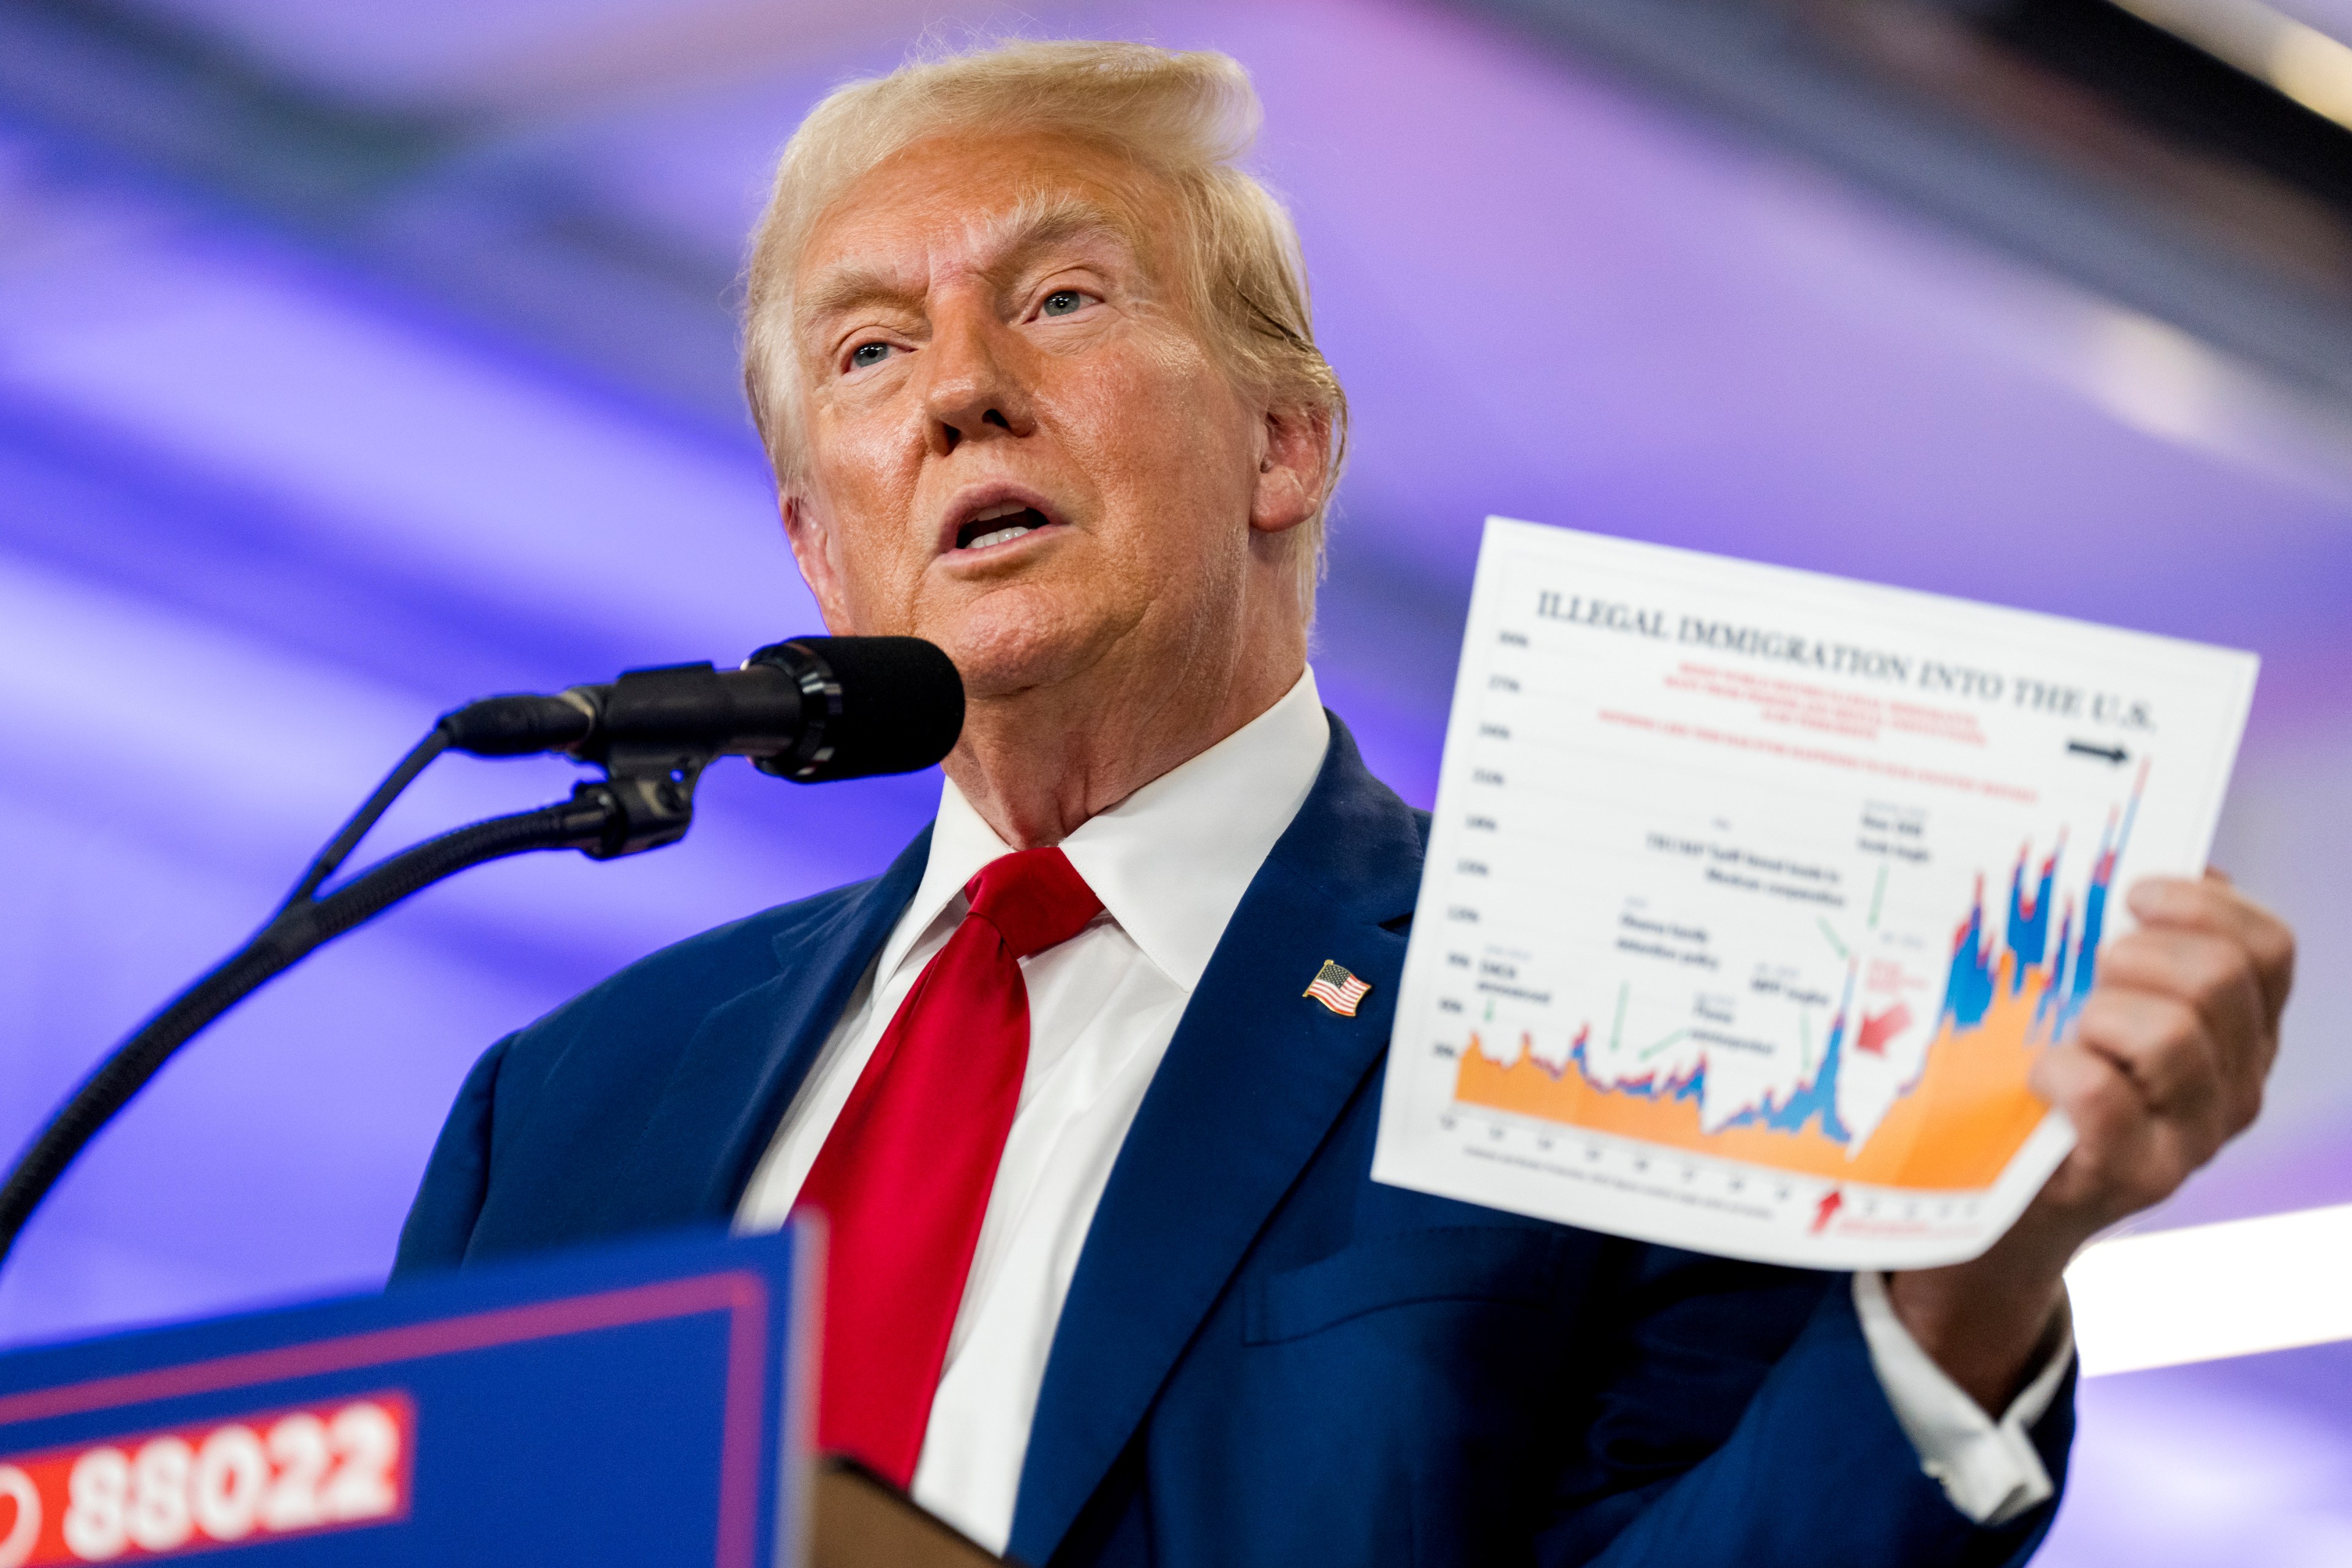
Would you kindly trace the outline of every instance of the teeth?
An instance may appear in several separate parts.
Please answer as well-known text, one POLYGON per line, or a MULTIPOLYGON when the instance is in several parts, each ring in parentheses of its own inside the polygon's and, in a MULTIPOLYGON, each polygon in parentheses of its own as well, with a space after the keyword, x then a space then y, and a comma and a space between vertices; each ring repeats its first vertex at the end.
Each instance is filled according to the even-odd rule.
POLYGON ((972 521, 982 522, 1016 514, 1028 509, 1023 502, 1006 502, 984 510, 974 516, 972 521))
POLYGON ((1032 531, 1028 526, 1016 526, 984 534, 974 539, 965 548, 972 550, 982 549, 1016 539, 1032 531))

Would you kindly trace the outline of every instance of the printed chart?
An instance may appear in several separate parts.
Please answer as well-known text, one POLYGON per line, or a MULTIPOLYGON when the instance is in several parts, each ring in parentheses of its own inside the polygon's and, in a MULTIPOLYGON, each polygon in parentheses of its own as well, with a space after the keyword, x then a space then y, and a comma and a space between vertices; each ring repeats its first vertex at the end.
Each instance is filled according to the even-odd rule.
POLYGON ((1399 1006, 1374 1174, 1385 1181, 1675 1245, 1822 1268, 1912 1266, 1971 1257, 2005 1229, 2071 1145, 2071 1130, 2031 1092, 2033 1059, 2072 1028, 2131 879, 2200 868, 2255 675, 2252 656, 1921 595, 1498 520, 1489 522, 1452 717, 1432 845, 1399 1006))

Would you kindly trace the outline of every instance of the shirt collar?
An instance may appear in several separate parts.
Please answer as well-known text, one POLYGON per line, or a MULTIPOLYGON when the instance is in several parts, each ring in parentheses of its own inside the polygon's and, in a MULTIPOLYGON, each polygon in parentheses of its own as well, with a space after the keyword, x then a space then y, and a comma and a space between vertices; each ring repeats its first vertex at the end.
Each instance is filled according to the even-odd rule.
MULTIPOLYGON (((1196 987, 1227 924, 1263 862, 1310 793, 1328 747, 1329 731, 1311 667, 1275 705, 1231 735, 1087 820, 1060 845, 1074 867, 1146 957, 1188 992, 1196 987)), ((876 984, 887 982, 926 932, 950 914, 961 919, 961 889, 983 866, 1011 850, 950 780, 943 789, 924 878, 880 957, 876 984)))

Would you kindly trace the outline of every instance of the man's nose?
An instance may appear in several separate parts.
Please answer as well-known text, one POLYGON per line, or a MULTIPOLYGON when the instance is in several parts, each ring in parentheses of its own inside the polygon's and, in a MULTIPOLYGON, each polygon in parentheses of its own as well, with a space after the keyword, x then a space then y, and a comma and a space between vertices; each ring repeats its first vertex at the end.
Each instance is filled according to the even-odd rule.
POLYGON ((938 324, 928 353, 927 435, 933 455, 947 456, 967 439, 995 435, 1024 436, 1034 428, 1033 405, 1019 360, 1023 358, 1009 329, 993 321, 969 319, 938 324))

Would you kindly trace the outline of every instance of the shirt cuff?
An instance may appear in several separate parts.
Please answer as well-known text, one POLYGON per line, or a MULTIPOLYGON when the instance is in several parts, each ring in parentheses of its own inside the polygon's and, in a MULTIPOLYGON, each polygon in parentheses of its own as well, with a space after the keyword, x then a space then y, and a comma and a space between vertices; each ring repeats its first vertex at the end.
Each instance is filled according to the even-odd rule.
POLYGON ((1953 1507, 1979 1525, 2000 1526, 2051 1498, 2055 1489, 2028 1431, 2048 1410, 2074 1356, 2070 1307, 2062 1298, 2055 1345, 2047 1362, 1996 1422, 1921 1349, 1893 1309, 1883 1273, 1864 1270, 1853 1275, 1853 1301, 1874 1369, 1894 1413, 1919 1457, 1923 1471, 1940 1484, 1953 1507))

